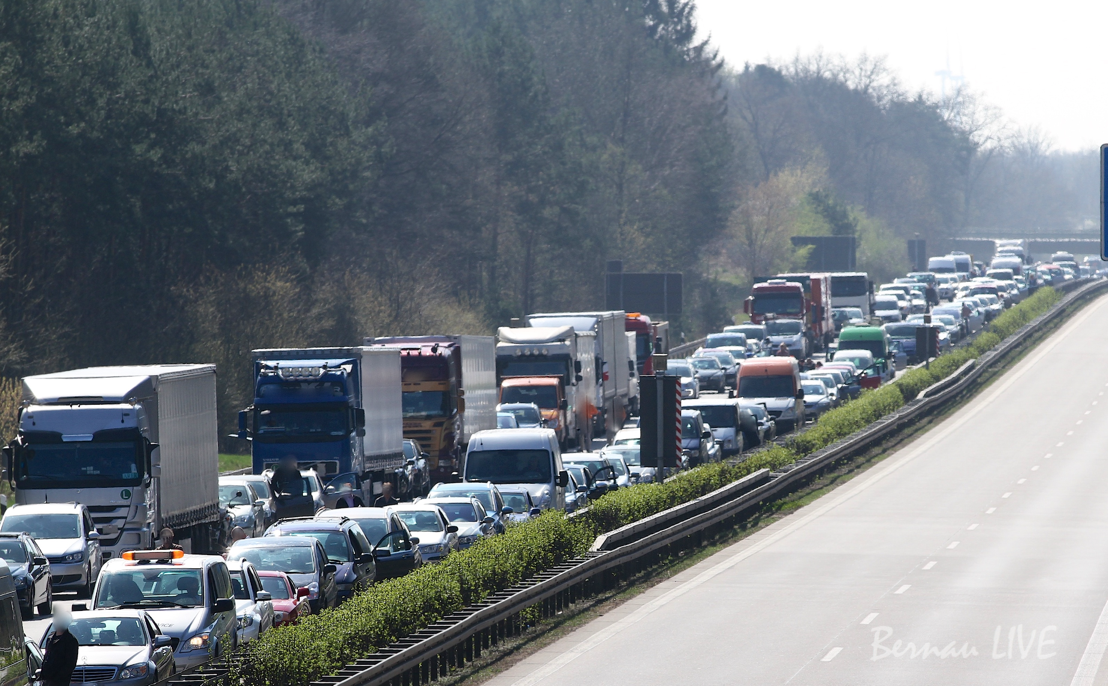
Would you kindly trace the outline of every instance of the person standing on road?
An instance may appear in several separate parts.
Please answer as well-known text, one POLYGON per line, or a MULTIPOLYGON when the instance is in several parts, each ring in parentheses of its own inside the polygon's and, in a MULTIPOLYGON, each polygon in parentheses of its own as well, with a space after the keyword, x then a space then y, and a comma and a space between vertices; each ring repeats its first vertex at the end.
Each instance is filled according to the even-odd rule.
POLYGON ((45 645, 44 656, 39 673, 42 686, 69 686, 77 662, 79 645, 77 639, 69 630, 73 618, 67 611, 59 610, 55 615, 53 621, 53 634, 47 641, 45 645))
POLYGON ((776 352, 776 356, 790 356, 790 352, 786 343, 782 342, 779 346, 776 352))
POLYGON ((374 507, 385 507, 399 504, 399 502, 393 495, 393 486, 391 482, 385 482, 382 486, 382 490, 381 495, 374 502, 374 507))
POLYGON ((174 542, 175 536, 175 532, 170 527, 164 527, 159 534, 159 542, 155 549, 158 550, 183 550, 182 547, 174 542))
POLYGON ((299 470, 298 461, 295 455, 289 454, 281 458, 279 465, 274 471, 272 480, 275 491, 291 496, 304 496, 304 482, 299 470))

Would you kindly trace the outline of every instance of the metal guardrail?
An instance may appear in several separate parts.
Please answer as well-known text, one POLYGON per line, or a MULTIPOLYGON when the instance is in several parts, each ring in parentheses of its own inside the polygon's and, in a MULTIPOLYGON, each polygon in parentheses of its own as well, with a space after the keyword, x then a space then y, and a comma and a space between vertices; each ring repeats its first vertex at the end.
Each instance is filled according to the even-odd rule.
MULTIPOLYGON (((578 600, 610 587, 648 566, 674 547, 698 547, 704 533, 792 490, 834 464, 864 452, 904 426, 960 397, 985 371, 1019 347, 1042 327, 1060 317, 1074 302, 1108 289, 1108 280, 1066 283, 1060 290, 1069 292, 1063 300, 982 356, 963 365, 955 374, 921 393, 919 397, 875 423, 772 474, 763 469, 700 498, 633 523, 599 537, 589 554, 541 573, 521 585, 493 594, 483 602, 451 615, 316 682, 312 685, 366 686, 427 683, 479 657, 482 651, 519 633, 530 624, 555 614, 578 600)), ((221 665, 211 665, 211 676, 194 673, 169 683, 201 683, 220 679, 221 665)))
POLYGON ((669 358, 679 359, 686 358, 693 354, 696 350, 704 345, 706 338, 703 338, 671 348, 668 354, 669 358))

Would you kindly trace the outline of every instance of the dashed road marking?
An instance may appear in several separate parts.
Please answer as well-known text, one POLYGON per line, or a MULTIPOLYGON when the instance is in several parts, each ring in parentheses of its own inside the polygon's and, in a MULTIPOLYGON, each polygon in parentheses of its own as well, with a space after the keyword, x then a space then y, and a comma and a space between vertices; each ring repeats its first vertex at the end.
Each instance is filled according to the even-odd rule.
POLYGON ((1002 498, 1006 499, 1010 497, 1012 494, 1012 492, 1007 492, 1002 495, 1002 498))
POLYGON ((923 570, 929 570, 935 566, 936 565, 936 561, 931 561, 929 562, 923 566, 923 570))
POLYGON ((991 514, 995 512, 997 508, 995 507, 991 507, 986 510, 986 514, 991 514))
POLYGON ((824 662, 828 662, 834 659, 841 651, 843 647, 834 647, 820 660, 824 662))
POLYGON ((893 593, 896 594, 902 594, 907 591, 910 587, 912 585, 908 584, 905 584, 899 588, 893 593))
POLYGON ((1024 484, 1027 480, 1026 478, 1022 478, 1017 481, 1018 486, 1019 485, 1024 484))
POLYGON ((967 530, 971 531, 976 529, 980 525, 977 523, 975 523, 968 526, 967 530))
POLYGON ((1031 471, 1035 471, 1039 470, 1040 466, 1036 465, 1031 468, 1031 471))
POLYGON ((879 613, 874 612, 867 615, 861 622, 862 625, 868 625, 877 617, 879 613))
POLYGON ((952 549, 956 548, 959 544, 959 541, 955 541, 950 543, 947 547, 947 549, 952 549))

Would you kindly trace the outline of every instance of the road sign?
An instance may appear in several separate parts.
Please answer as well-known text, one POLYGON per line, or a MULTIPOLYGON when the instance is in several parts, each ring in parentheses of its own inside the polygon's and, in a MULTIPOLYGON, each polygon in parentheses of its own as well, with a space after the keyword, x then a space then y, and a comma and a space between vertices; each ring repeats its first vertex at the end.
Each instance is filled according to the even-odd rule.
POLYGON ((1101 243, 1101 260, 1108 260, 1108 249, 1105 237, 1108 221, 1106 221, 1106 203, 1105 199, 1106 185, 1106 171, 1108 171, 1108 144, 1103 144, 1100 149, 1100 168, 1101 172, 1100 187, 1100 219, 1101 225, 1100 229, 1101 243))

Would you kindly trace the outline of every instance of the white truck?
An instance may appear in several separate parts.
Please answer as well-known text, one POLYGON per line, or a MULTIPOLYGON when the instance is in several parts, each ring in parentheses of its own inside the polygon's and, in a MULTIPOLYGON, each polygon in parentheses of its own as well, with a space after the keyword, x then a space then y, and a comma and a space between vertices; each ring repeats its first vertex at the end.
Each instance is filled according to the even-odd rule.
POLYGON ((215 365, 183 364, 88 368, 24 378, 18 435, 4 451, 6 477, 12 485, 17 504, 76 501, 86 506, 92 515, 104 558, 117 557, 127 550, 151 548, 161 528, 171 527, 182 546, 193 552, 216 552, 219 541, 218 463, 215 365))
POLYGON ((599 311, 589 312, 538 313, 526 316, 527 325, 533 327, 550 327, 571 326, 577 332, 593 332, 595 336, 596 397, 593 404, 600 410, 593 418, 593 435, 611 437, 621 428, 629 413, 630 399, 630 375, 635 369, 628 364, 630 359, 625 327, 626 315, 625 311, 599 311))

